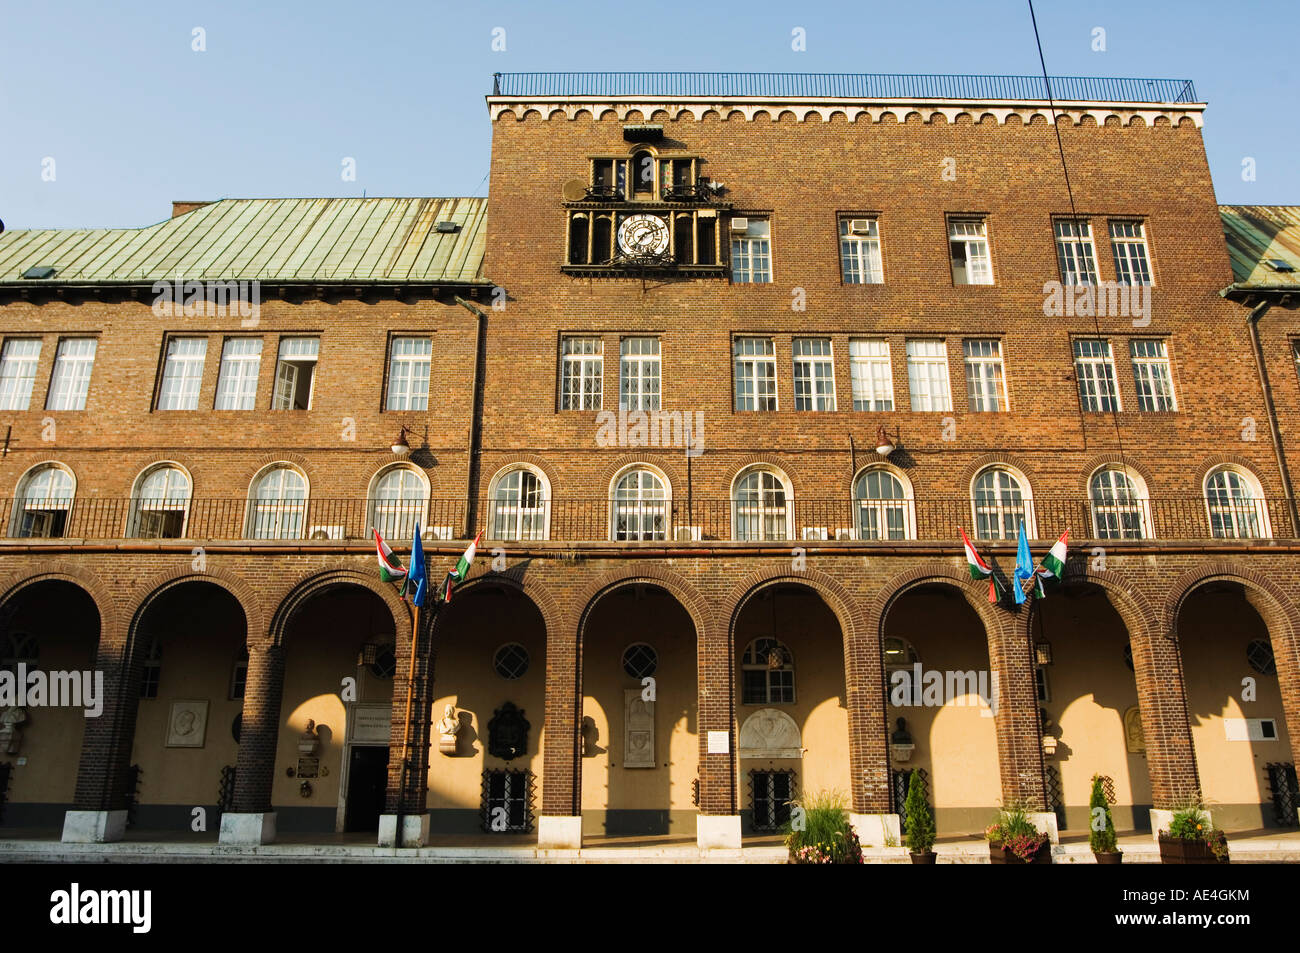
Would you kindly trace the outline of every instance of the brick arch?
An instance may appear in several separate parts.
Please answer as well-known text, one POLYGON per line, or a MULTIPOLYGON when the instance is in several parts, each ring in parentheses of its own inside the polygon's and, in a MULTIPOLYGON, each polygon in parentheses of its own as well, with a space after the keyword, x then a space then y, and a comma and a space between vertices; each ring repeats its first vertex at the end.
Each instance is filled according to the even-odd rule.
POLYGON ((762 589, 781 584, 803 585, 817 593, 828 605, 837 616, 845 643, 870 631, 865 625, 866 619, 860 603, 836 578, 815 569, 798 572, 784 568, 752 571, 728 592, 721 605, 727 607, 729 636, 734 639, 736 622, 741 612, 753 597, 762 589))
POLYGON ((1083 463, 1079 473, 1080 485, 1084 498, 1091 500, 1089 482, 1097 470, 1106 467, 1117 469, 1129 468, 1140 476, 1144 482, 1149 493, 1153 493, 1153 478, 1150 470, 1145 464, 1137 462, 1126 456, 1122 459, 1117 451, 1098 453, 1091 456, 1083 463))
POLYGON ((1297 652, 1297 640, 1300 636, 1300 612, 1293 601, 1277 584, 1261 573, 1228 559, 1218 559, 1205 562, 1187 571, 1175 581, 1164 604, 1162 621, 1167 632, 1176 640, 1178 617, 1184 602, 1198 588, 1208 582, 1217 581, 1236 582, 1264 597, 1261 604, 1255 605, 1270 632, 1270 637, 1281 636, 1285 648, 1292 653, 1297 652))
POLYGON ((619 471, 634 465, 643 464, 661 470, 670 482, 674 493, 681 487, 685 487, 685 481, 674 465, 661 455, 655 454, 627 454, 615 459, 603 472, 597 486, 605 488, 607 493, 611 482, 619 471))
MULTIPOLYGON (((1211 470, 1225 466, 1240 468, 1251 474, 1262 487, 1266 486, 1261 473, 1266 472, 1266 468, 1260 467, 1257 462, 1238 455, 1221 453, 1206 456, 1194 471, 1196 480, 1193 488, 1196 496, 1204 496, 1204 483, 1211 470)), ((1273 496, 1265 490, 1265 497, 1273 496)))
MULTIPOLYGON (((1096 585, 1105 591, 1113 607, 1125 625, 1130 641, 1154 638, 1162 632, 1159 609, 1143 593, 1142 586, 1126 573, 1116 570, 1094 571, 1085 556, 1084 560, 1067 561, 1063 583, 1086 583, 1096 585)), ((1036 615, 1032 605, 1023 623, 1025 635, 1032 634, 1036 615)))
POLYGON ((359 585, 380 597, 392 612, 396 634, 400 641, 404 631, 410 628, 411 612, 408 606, 400 599, 392 586, 380 582, 375 574, 358 570, 349 566, 340 565, 331 569, 312 571, 301 576, 287 588, 279 599, 269 621, 265 636, 274 647, 281 648, 287 625, 295 611, 313 596, 328 587, 343 584, 359 585))
POLYGON ((260 454, 253 460, 243 485, 243 491, 246 495, 250 490, 254 477, 272 464, 281 463, 288 463, 299 469, 307 477, 309 493, 314 493, 317 486, 317 472, 315 467, 304 455, 292 452, 283 452, 279 453, 260 454))
POLYGON ((734 485, 735 481, 742 471, 761 465, 775 468, 781 470, 790 480, 792 494, 798 494, 800 482, 797 469, 793 468, 787 461, 780 459, 778 454, 768 455, 748 455, 730 466, 726 472, 725 486, 728 494, 734 485))
POLYGON ((128 644, 133 644, 141 622, 147 610, 166 591, 189 582, 205 582, 213 584, 230 594, 239 604, 244 614, 246 626, 246 640, 251 644, 265 637, 267 620, 261 598, 245 579, 225 569, 213 568, 200 572, 189 569, 161 573, 134 588, 126 604, 132 607, 130 614, 131 626, 128 635, 128 644))
POLYGON ((958 589, 984 625, 987 641, 991 644, 1006 624, 983 594, 984 590, 976 591, 971 588, 969 573, 963 574, 948 563, 933 561, 897 574, 881 586, 865 610, 865 623, 869 630, 883 638, 883 625, 891 608, 907 592, 922 585, 935 583, 950 585, 958 589))
POLYGON ((502 456, 486 466, 485 470, 491 469, 488 475, 489 484, 497 475, 510 468, 520 464, 527 464, 536 468, 543 473, 550 485, 553 494, 556 490, 558 483, 557 476, 550 462, 543 457, 533 454, 514 454, 502 456))
POLYGON ((80 493, 82 487, 84 474, 80 468, 72 463, 56 457, 47 457, 36 461, 22 469, 12 483, 11 495, 15 497, 19 496, 19 489, 30 474, 43 467, 52 465, 65 470, 72 475, 75 483, 74 493, 80 493))
POLYGON ((99 614, 101 637, 103 632, 117 627, 122 618, 121 604, 114 598, 112 590, 97 574, 71 563, 61 561, 44 565, 39 571, 17 573, 0 579, 0 607, 28 586, 42 581, 53 580, 69 582, 84 590, 92 599, 99 614))
POLYGON ((583 632, 596 603, 605 595, 614 589, 627 584, 642 583, 660 586, 666 590, 686 609, 695 627, 697 640, 703 639, 705 632, 713 630, 716 624, 715 614, 710 604, 696 588, 680 574, 659 565, 647 564, 631 572, 612 571, 596 578, 583 589, 573 604, 578 607, 577 629, 580 647, 583 632))
POLYGON ((1020 471, 1030 483, 1029 489, 1031 493, 1036 492, 1037 479, 1033 468, 1020 456, 1016 454, 998 453, 989 453, 981 456, 974 460, 962 473, 958 487, 964 494, 969 495, 971 491, 970 487, 977 474, 988 467, 999 465, 1013 468, 1020 471))
POLYGON ((564 616, 562 607, 549 588, 525 571, 525 566, 521 563, 500 572, 483 572, 473 575, 467 581, 455 587, 455 594, 460 595, 488 585, 500 585, 520 593, 530 601, 542 616, 549 640, 551 633, 561 630, 564 616))

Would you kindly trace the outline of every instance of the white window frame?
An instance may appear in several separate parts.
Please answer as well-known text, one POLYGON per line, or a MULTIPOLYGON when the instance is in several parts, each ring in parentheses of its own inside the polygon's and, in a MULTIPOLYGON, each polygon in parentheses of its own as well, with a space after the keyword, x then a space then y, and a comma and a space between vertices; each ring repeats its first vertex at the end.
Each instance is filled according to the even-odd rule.
POLYGON ((157 406, 158 411, 187 410, 197 410, 206 360, 208 341, 207 337, 178 335, 168 337, 157 406))
POLYGON ((84 410, 97 351, 98 339, 94 337, 68 337, 60 340, 57 347, 52 378, 46 402, 46 410, 84 410))
POLYGON ((1056 219, 1053 223, 1057 254, 1062 284, 1068 287, 1088 285, 1097 285, 1098 281, 1095 247, 1090 221, 1086 219, 1056 219))
POLYGON ((400 463, 383 467, 372 476, 367 492, 367 515, 370 526, 378 530, 385 539, 412 539, 416 523, 428 530, 428 512, 430 489, 427 474, 419 468, 409 464, 400 463), (390 495, 389 489, 381 489, 385 483, 400 473, 397 495, 390 495), (414 491, 419 496, 411 496, 414 491))
POLYGON ((256 410, 256 397, 264 341, 259 337, 230 337, 223 342, 214 409, 219 410, 256 410))
POLYGON ((181 512, 181 529, 178 538, 186 538, 192 497, 193 479, 187 469, 174 461, 161 461, 144 468, 134 481, 131 502, 130 522, 127 534, 129 538, 158 538, 141 536, 141 522, 145 513, 158 513, 181 512), (164 481, 164 496, 145 496, 145 485, 153 476, 165 471, 168 475, 164 481), (184 481, 184 494, 172 492, 174 473, 184 481))
POLYGON ((293 405, 298 389, 300 377, 308 363, 312 366, 312 375, 307 397, 307 406, 301 410, 310 410, 313 404, 317 369, 319 362, 319 336, 283 336, 278 343, 276 368, 272 399, 272 410, 299 410, 293 405))
POLYGON ((792 363, 795 411, 832 412, 836 411, 836 402, 833 345, 829 337, 797 337, 792 340, 792 363), (801 394, 801 384, 805 392, 801 394))
POLYGON ((1136 471, 1116 464, 1106 464, 1095 469, 1088 477, 1088 498, 1094 539, 1121 540, 1148 539, 1154 538, 1150 507, 1150 500, 1145 481, 1136 471), (1124 520, 1137 517, 1137 535, 1133 535, 1124 520), (1117 477, 1127 478, 1128 484, 1118 493, 1117 477), (1103 478, 1099 499, 1097 480, 1103 478))
POLYGON ((565 335, 561 338, 560 357, 560 395, 559 410, 566 411, 601 410, 603 405, 603 338, 593 335, 565 335))
POLYGON ((388 390, 386 405, 387 411, 427 411, 429 407, 429 395, 431 372, 432 338, 428 336, 410 335, 395 335, 391 338, 389 351, 388 390))
POLYGON ((71 469, 56 461, 45 461, 31 467, 21 475, 17 485, 9 536, 15 538, 61 538, 66 537, 77 492, 77 478, 71 469), (56 513, 64 513, 62 531, 57 534, 50 532, 35 533, 27 532, 27 513, 46 514, 49 519, 43 520, 38 516, 32 516, 31 527, 47 522, 52 527, 56 513), (32 496, 32 484, 42 478, 45 473, 51 474, 41 496, 32 496), (66 496, 55 491, 66 489, 66 496), (55 474, 60 475, 57 488, 55 474))
POLYGON ((1149 242, 1146 234, 1144 221, 1132 219, 1118 219, 1109 221, 1108 230, 1111 240, 1117 283, 1127 285, 1155 285, 1149 251, 1149 242), (1146 280, 1134 281, 1135 273, 1140 273, 1146 280))
POLYGON ((772 465, 758 464, 742 469, 733 480, 731 488, 732 539, 738 541, 784 541, 794 539, 794 503, 791 483, 787 475, 772 465), (753 475, 759 476, 756 499, 743 502, 739 499, 740 485, 753 475), (742 525, 759 527, 757 534, 747 531, 742 534, 742 525), (783 501, 779 504, 774 501, 778 492, 783 501), (783 525, 783 529, 773 528, 783 525))
POLYGON ((909 388, 910 409, 914 412, 933 412, 952 413, 951 383, 946 340, 941 338, 908 338, 905 343, 909 388), (922 346, 935 345, 942 355, 921 353, 922 346), (936 371, 941 371, 942 380, 936 376, 936 371), (933 406, 938 398, 942 406, 933 406), (936 393, 941 387, 942 393, 936 393))
POLYGON ((948 219, 949 256, 952 267, 952 277, 954 286, 979 285, 994 285, 994 276, 991 255, 991 246, 988 235, 987 220, 977 216, 953 216, 948 219), (963 263, 962 270, 965 281, 958 281, 956 258, 952 255, 953 246, 958 244, 962 246, 963 263))
POLYGON ((517 540, 550 540, 551 488, 548 480, 541 470, 530 465, 513 464, 504 468, 495 475, 490 484, 488 530, 485 534, 489 539, 506 541, 517 540), (530 505, 524 506, 525 475, 535 481, 535 492, 530 505), (503 489, 502 482, 509 484, 518 474, 518 487, 503 489), (539 536, 537 528, 539 515, 541 531, 539 536), (511 495, 502 499, 503 492, 511 495))
POLYGON ((841 216, 839 229, 842 284, 880 284, 884 283, 882 248, 878 219, 873 216, 841 216), (870 223, 868 235, 852 234, 851 222, 864 220, 870 223))
POLYGON ((1026 476, 1016 468, 1000 463, 984 467, 972 477, 969 489, 972 509, 972 524, 975 530, 974 537, 981 540, 1017 540, 1019 521, 1023 517, 1028 539, 1038 539, 1037 535, 1031 485, 1026 476), (993 488, 994 494, 989 501, 981 502, 977 494, 977 487, 984 476, 991 473, 997 473, 1002 477, 993 488), (999 529, 999 535, 989 535, 981 530, 981 517, 996 519, 999 529), (1011 487, 1006 485, 1006 476, 1015 481, 1021 501, 1007 500, 1011 487), (1007 519, 1012 519, 1012 525, 1007 526, 1007 519))
POLYGON ((852 489, 854 514, 853 539, 863 541, 911 540, 916 538, 915 504, 912 484, 906 475, 889 466, 877 464, 862 468, 854 479, 852 489), (902 497, 866 496, 861 490, 871 475, 888 476, 902 491, 902 497), (902 536, 894 536, 888 520, 892 513, 901 516, 902 536), (868 512, 873 516, 877 531, 873 536, 863 532, 868 512))
POLYGON ((1206 502, 1207 520, 1212 538, 1239 539, 1272 539, 1272 533, 1267 502, 1261 484, 1254 474, 1242 467, 1231 465, 1220 465, 1208 470, 1202 482, 1203 494, 1206 502), (1212 493, 1210 484, 1218 475, 1224 475, 1225 490, 1212 493), (1257 533, 1242 533, 1242 523, 1248 520, 1255 521, 1257 533), (1216 515, 1220 526, 1226 525, 1231 528, 1231 533, 1216 531, 1216 515), (1251 494, 1248 498, 1239 497, 1234 490, 1243 488, 1251 494), (1238 487, 1232 487, 1227 477, 1235 477, 1238 487))
POLYGON ((849 342, 851 381, 854 411, 863 412, 887 412, 895 410, 891 352, 888 340, 883 338, 851 338, 849 342))
MULTIPOLYGON (((798 699, 796 673, 796 668, 792 652, 787 644, 781 640, 770 636, 761 636, 750 641, 741 653, 740 666, 741 673, 740 704, 752 706, 795 705, 798 699), (766 672, 763 700, 755 701, 746 700, 744 671, 761 671, 766 672), (783 654, 784 663, 778 668, 774 669, 769 665, 767 657, 758 655, 758 645, 771 641, 783 654), (774 671, 789 672, 789 698, 773 698, 773 688, 771 675, 774 671)), ((780 692, 784 697, 786 686, 782 683, 780 692)), ((773 649, 769 645, 768 652, 773 649)))
POLYGON ((734 395, 733 407, 736 412, 770 412, 779 410, 777 373, 774 338, 761 336, 738 336, 733 339, 734 395), (748 385, 747 393, 742 385, 748 385), (761 344, 761 350, 755 348, 761 344))
POLYGON ((765 217, 748 217, 748 225, 745 234, 731 233, 731 283, 770 283, 774 281, 773 270, 770 218, 765 217))
POLYGON ((251 539, 302 539, 305 533, 308 504, 310 500, 310 481, 303 471, 287 462, 280 461, 268 465, 259 470, 250 482, 248 494, 248 510, 245 529, 245 537, 251 539), (282 475, 279 482, 280 495, 276 497, 261 497, 257 495, 263 480, 277 472, 294 474, 302 480, 302 497, 285 496, 285 479, 282 475), (259 531, 269 507, 269 523, 274 529, 269 533, 259 531), (291 531, 296 519, 296 532, 291 531))
POLYGON ((963 361, 967 385, 968 411, 998 413, 1009 411, 1009 406, 1002 343, 999 338, 969 338, 963 340, 963 361), (973 350, 988 350, 988 353, 972 353, 973 350))
POLYGON ((671 521, 671 487, 666 475, 660 470, 641 462, 622 468, 611 481, 609 491, 611 520, 610 539, 614 541, 667 541, 671 521), (637 476, 638 487, 624 489, 623 483, 633 475, 637 476), (646 476, 658 482, 658 488, 644 486, 646 476), (619 527, 624 518, 629 528, 620 535, 619 527))
POLYGON ((661 344, 659 337, 652 336, 627 336, 620 340, 619 405, 622 410, 661 410, 662 373, 661 344))
POLYGON ((1139 411, 1158 413, 1176 412, 1178 408, 1172 377, 1172 367, 1168 352, 1167 342, 1161 338, 1130 339, 1130 356, 1139 411), (1138 354, 1139 349, 1146 345, 1154 345, 1158 350, 1158 354, 1138 354))
POLYGON ((1107 413, 1123 411, 1111 340, 1104 338, 1089 338, 1081 337, 1072 339, 1071 347, 1080 408, 1084 413, 1107 413), (1101 354, 1080 355, 1080 345, 1096 344, 1101 345, 1103 350, 1101 354), (1098 387, 1104 380, 1110 383, 1109 393, 1104 395, 1098 387), (1085 383, 1091 385, 1091 393, 1085 398, 1085 383), (1105 406, 1108 400, 1113 402, 1113 407, 1105 406), (1088 406, 1094 403, 1098 406, 1088 406))
POLYGON ((0 410, 24 411, 29 410, 43 343, 41 338, 15 338, 6 339, 0 352, 0 410))

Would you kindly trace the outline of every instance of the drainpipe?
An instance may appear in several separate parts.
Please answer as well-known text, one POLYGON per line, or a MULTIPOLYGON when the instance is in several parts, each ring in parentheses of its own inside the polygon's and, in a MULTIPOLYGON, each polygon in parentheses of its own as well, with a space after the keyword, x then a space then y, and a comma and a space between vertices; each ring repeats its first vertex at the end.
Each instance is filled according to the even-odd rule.
POLYGON ((1246 318, 1266 408, 1279 471, 1286 497, 1293 535, 1300 536, 1300 515, 1297 511, 1297 503, 1288 468, 1281 438, 1280 429, 1258 330, 1258 322, 1271 306, 1271 302, 1266 299, 1255 306, 1246 318))
POLYGON ((478 318, 472 388, 471 423, 468 442, 468 458, 466 488, 467 506, 465 528, 465 539, 473 539, 478 518, 477 508, 478 486, 480 475, 480 462, 482 423, 484 408, 484 380, 486 368, 486 329, 488 314, 481 308, 457 295, 454 301, 474 314, 478 318))

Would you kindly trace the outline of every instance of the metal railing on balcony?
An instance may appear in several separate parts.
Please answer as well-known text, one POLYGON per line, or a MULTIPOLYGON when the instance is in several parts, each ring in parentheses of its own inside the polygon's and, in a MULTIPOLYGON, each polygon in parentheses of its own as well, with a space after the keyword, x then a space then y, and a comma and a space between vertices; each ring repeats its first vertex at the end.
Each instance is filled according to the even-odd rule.
MULTIPOLYGON (((493 95, 527 97, 598 96, 645 96, 649 97, 702 96, 764 98, 930 99, 1040 101, 1049 99, 1047 83, 1041 75, 962 75, 926 74, 690 72, 515 72, 494 74, 493 95)), ((1158 103, 1192 103, 1197 101, 1193 82, 1187 79, 1057 76, 1049 78, 1051 98, 1060 101, 1158 103)))
MULTIPOLYGON (((1034 540, 1053 540, 1068 528, 1073 539, 1134 540, 1298 539, 1288 499, 1232 500, 1200 497, 1095 502, 1082 498, 1036 498, 1024 501, 952 499, 763 499, 759 501, 701 498, 629 502, 598 498, 525 499, 481 499, 475 509, 477 528, 487 540, 662 542, 672 545, 713 541, 773 542, 831 540, 863 542, 955 541, 961 526, 975 539, 1014 539, 1022 518, 1034 540)), ((366 540, 374 527, 396 547, 408 543, 418 520, 426 540, 463 539, 467 516, 466 500, 393 501, 360 498, 295 500, 201 499, 182 500, 77 498, 72 500, 2 500, 3 535, 9 538, 257 540, 366 540)))

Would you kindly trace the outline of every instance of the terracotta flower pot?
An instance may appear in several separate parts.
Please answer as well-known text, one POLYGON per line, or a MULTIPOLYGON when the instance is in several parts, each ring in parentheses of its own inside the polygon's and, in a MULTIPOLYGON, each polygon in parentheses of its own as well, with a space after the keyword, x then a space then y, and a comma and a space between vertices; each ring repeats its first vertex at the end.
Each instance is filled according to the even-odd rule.
POLYGON ((1220 860, 1207 843, 1201 840, 1172 837, 1162 833, 1159 838, 1159 846, 1162 864, 1207 864, 1228 863, 1227 859, 1220 860))
POLYGON ((910 853, 911 861, 914 864, 927 864, 932 865, 936 863, 936 854, 933 850, 922 853, 910 853))
POLYGON ((1050 841, 1045 841, 1030 860, 1023 860, 1008 848, 998 845, 989 844, 990 864, 1020 865, 1029 864, 1051 865, 1051 846, 1050 841))
POLYGON ((1093 852, 1095 859, 1098 864, 1116 865, 1122 863, 1123 856, 1123 852, 1118 850, 1111 852, 1093 852))

